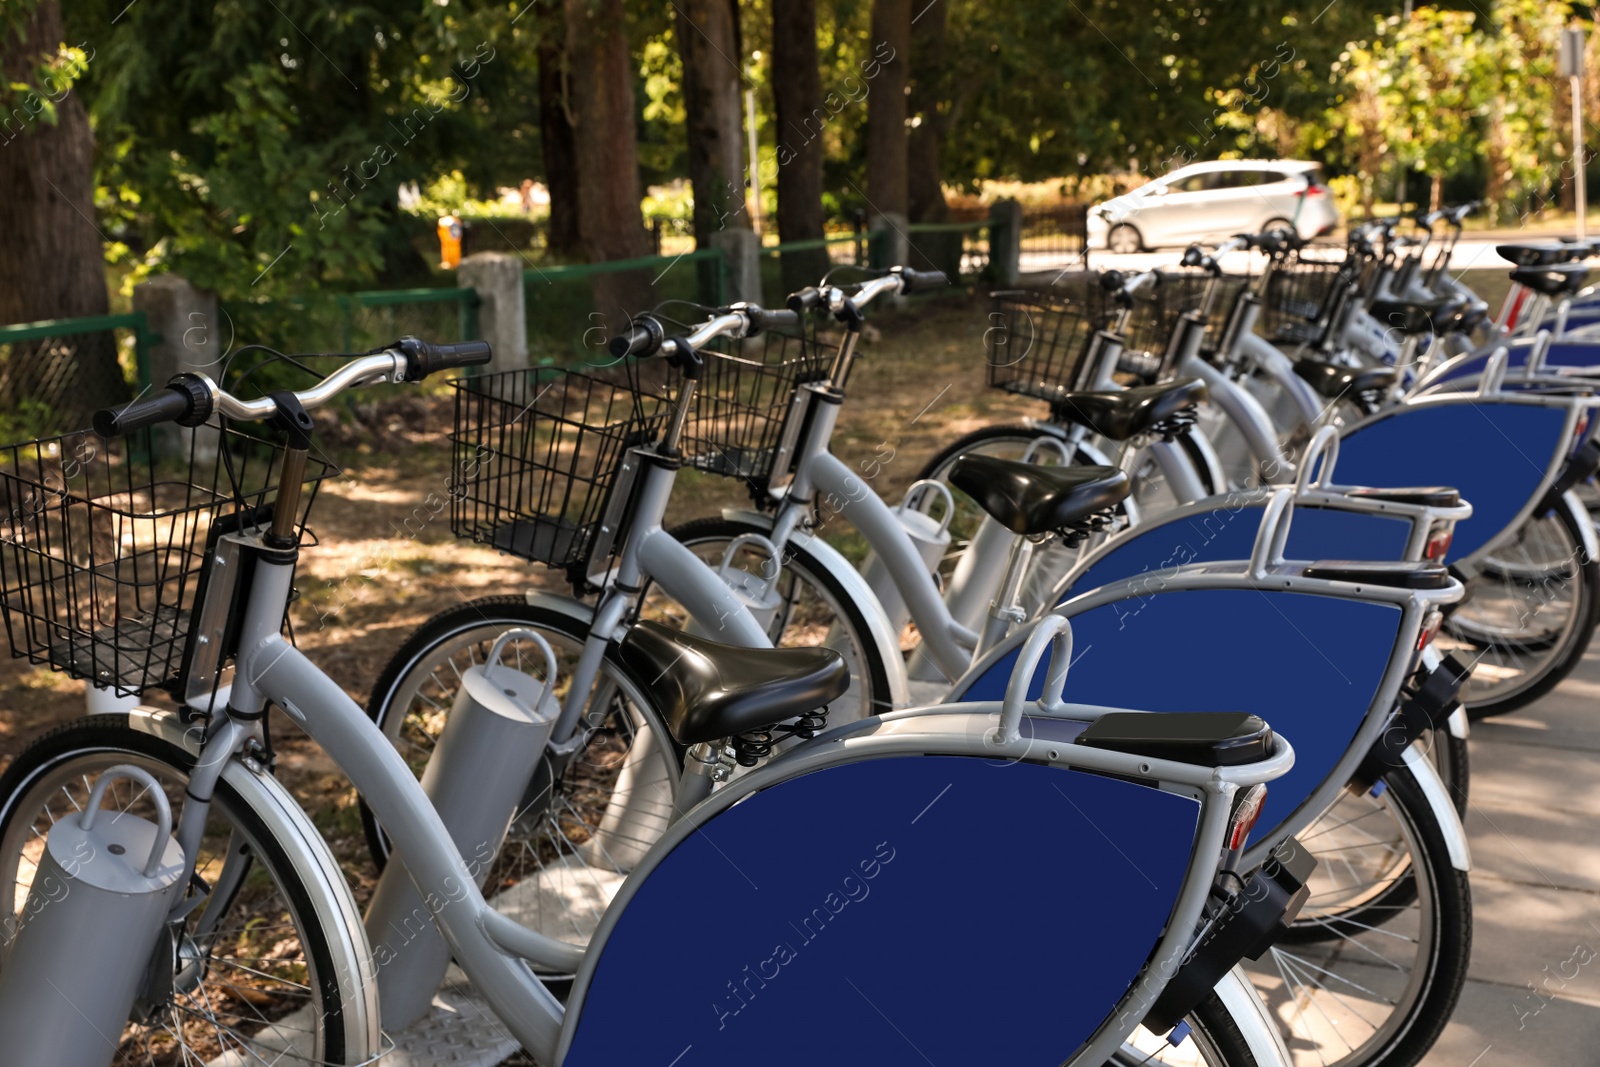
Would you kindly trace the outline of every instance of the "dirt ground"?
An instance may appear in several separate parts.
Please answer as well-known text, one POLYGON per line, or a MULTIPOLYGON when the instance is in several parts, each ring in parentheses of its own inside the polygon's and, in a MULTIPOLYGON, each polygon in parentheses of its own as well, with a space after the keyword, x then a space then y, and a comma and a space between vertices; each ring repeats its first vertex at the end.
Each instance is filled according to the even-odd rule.
MULTIPOLYGON (((452 399, 444 393, 392 395, 339 418, 324 412, 319 419, 318 448, 343 471, 323 484, 310 520, 318 543, 303 550, 291 618, 296 642, 361 704, 388 658, 411 631, 436 612, 477 596, 520 592, 532 587, 568 592, 560 574, 452 538, 444 501, 452 466, 448 437, 452 419, 452 399)), ((986 297, 972 294, 873 315, 874 333, 862 347, 834 443, 836 452, 888 499, 896 502, 930 454, 956 436, 991 423, 1044 414, 1044 406, 985 388, 986 297)), ((281 776, 315 818, 363 899, 376 876, 366 852, 352 789, 342 775, 286 718, 275 714, 272 725, 281 776)), ((83 684, 21 660, 0 660, 0 768, 9 762, 35 735, 83 713, 83 684)), ((684 472, 673 500, 672 520, 686 520, 750 502, 742 484, 697 472, 684 472)), ((855 559, 865 552, 859 537, 835 524, 826 536, 855 559)), ((1484 296, 1496 302, 1506 286, 1499 272, 1475 272, 1484 296)))

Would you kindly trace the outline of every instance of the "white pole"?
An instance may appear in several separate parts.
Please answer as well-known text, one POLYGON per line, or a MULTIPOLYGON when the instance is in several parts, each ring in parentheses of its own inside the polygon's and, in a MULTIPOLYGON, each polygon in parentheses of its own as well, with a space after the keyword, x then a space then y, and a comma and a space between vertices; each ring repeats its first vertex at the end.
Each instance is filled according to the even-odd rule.
POLYGON ((759 235, 762 231, 758 150, 755 108, 755 98, 753 89, 747 89, 745 93, 747 140, 748 140, 749 179, 751 190, 751 198, 750 211, 753 230, 759 235))

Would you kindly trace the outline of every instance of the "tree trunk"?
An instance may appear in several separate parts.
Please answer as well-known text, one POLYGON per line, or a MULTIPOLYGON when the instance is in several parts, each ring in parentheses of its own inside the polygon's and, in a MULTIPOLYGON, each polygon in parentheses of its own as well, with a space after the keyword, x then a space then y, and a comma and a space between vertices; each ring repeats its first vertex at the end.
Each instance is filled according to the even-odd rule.
POLYGON ((573 122, 575 174, 578 182, 578 229, 581 246, 589 261, 625 259, 647 253, 648 243, 641 214, 632 66, 626 34, 626 21, 623 0, 565 0, 569 98, 573 122))
MULTIPOLYGON (((641 213, 634 105, 632 63, 626 35, 626 20, 623 0, 565 0, 569 100, 573 119, 575 173, 578 184, 578 235, 583 255, 591 262, 625 259, 650 254, 650 244, 641 213)), ((604 273, 595 276, 593 299, 609 330, 619 329, 624 319, 653 305, 649 272, 632 271, 624 274, 604 273)))
POLYGON ((1442 202, 1443 174, 1434 174, 1431 179, 1429 212, 1441 210, 1442 202))
MULTIPOLYGON (((822 202, 824 149, 823 133, 829 119, 823 108, 816 37, 816 0, 780 0, 772 5, 773 23, 771 73, 777 131, 777 226, 782 243, 822 238, 825 232, 822 202)), ((784 254, 780 264, 786 293, 815 284, 827 269, 828 258, 825 248, 784 254)))
POLYGON ((944 83, 945 55, 946 2, 939 0, 923 8, 913 22, 911 32, 911 90, 909 101, 912 125, 909 133, 908 156, 908 213, 911 222, 945 222, 948 217, 948 209, 942 189, 941 150, 949 119, 948 101, 944 83))
POLYGON ((868 210, 871 215, 895 214, 904 218, 908 208, 907 101, 911 22, 911 0, 873 0, 869 53, 864 70, 870 85, 868 101, 867 186, 868 210))
POLYGON ((686 113, 688 169, 694 197, 693 224, 697 247, 708 247, 712 233, 729 228, 750 228, 751 220, 745 202, 743 127, 741 101, 742 73, 740 67, 735 0, 678 0, 674 27, 683 66, 682 86, 686 113))
POLYGON ((547 250, 555 257, 572 258, 581 252, 578 224, 578 184, 576 172, 575 143, 568 97, 568 65, 566 60, 564 19, 561 7, 542 3, 539 8, 541 38, 537 51, 541 143, 546 183, 550 200, 547 227, 547 250))
MULTIPOLYGON (((55 101, 57 123, 50 126, 41 116, 40 98, 31 92, 13 96, 0 118, 8 121, 0 135, 0 232, 6 235, 6 251, 0 258, 0 325, 106 314, 108 309, 104 254, 93 201, 93 136, 82 101, 71 91, 55 101)), ((118 360, 115 335, 101 332, 19 344, 0 365, 0 406, 8 408, 27 398, 53 411, 53 430, 77 430, 92 410, 127 399, 128 392, 118 360)), ((32 81, 35 69, 54 55, 63 38, 60 10, 56 0, 43 0, 19 28, 19 34, 0 40, 0 76, 11 82, 32 81)))
MULTIPOLYGON (((70 92, 56 103, 57 123, 49 126, 38 114, 39 98, 27 93, 12 98, 4 118, 11 120, 0 137, 0 231, 6 235, 6 253, 0 257, 0 324, 105 314, 108 308, 103 249, 96 225, 93 195, 93 136, 80 97, 70 92)), ((0 70, 8 81, 32 81, 34 69, 54 54, 63 37, 57 0, 46 0, 37 7, 17 35, 0 43, 0 70)))

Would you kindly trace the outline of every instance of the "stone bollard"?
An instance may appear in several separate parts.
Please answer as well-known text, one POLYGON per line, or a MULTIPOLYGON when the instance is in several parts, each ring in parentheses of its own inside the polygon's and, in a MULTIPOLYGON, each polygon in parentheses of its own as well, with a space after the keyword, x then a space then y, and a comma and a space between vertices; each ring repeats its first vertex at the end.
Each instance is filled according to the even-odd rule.
POLYGON ((908 233, 909 221, 905 215, 894 212, 875 213, 869 217, 868 226, 874 246, 870 258, 874 267, 884 268, 907 265, 910 254, 910 245, 908 233))
POLYGON ((989 240, 989 268, 993 284, 1002 287, 1016 285, 1020 272, 1020 249, 1022 225, 1022 207, 1018 201, 1009 198, 998 201, 991 206, 990 216, 991 224, 989 240))
POLYGON ((760 267, 760 237, 748 228, 727 228, 710 235, 710 246, 721 250, 724 254, 727 272, 724 296, 727 303, 746 301, 759 304, 764 303, 760 267))
MULTIPOLYGON (((133 287, 132 309, 145 314, 153 340, 148 351, 150 387, 160 389, 174 376, 184 372, 201 373, 217 381, 224 358, 236 344, 231 323, 220 317, 215 293, 197 288, 179 274, 161 274, 133 287)), ((153 445, 164 455, 186 454, 192 440, 198 462, 209 462, 216 457, 218 430, 210 424, 191 430, 173 425, 153 427, 153 445)))
POLYGON ((483 369, 486 373, 528 369, 529 363, 523 262, 520 257, 508 253, 482 252, 465 257, 457 270, 458 286, 476 290, 479 298, 477 315, 480 339, 490 343, 494 359, 483 369))

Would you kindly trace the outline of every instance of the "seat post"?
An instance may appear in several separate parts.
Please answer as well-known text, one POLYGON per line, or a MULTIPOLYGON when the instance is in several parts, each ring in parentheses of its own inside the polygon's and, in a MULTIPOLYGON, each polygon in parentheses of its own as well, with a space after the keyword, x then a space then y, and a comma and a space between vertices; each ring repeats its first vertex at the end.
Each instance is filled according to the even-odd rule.
POLYGON ((1028 536, 1017 535, 1014 539, 1009 555, 1007 565, 974 654, 974 661, 1005 638, 1011 626, 1026 621, 1026 614, 1019 602, 1022 586, 1035 544, 1028 536))

